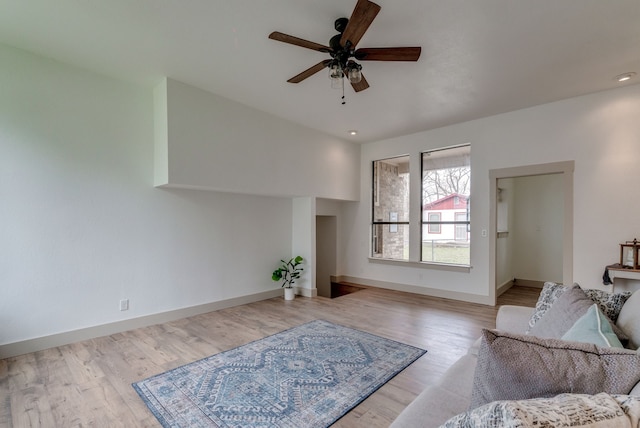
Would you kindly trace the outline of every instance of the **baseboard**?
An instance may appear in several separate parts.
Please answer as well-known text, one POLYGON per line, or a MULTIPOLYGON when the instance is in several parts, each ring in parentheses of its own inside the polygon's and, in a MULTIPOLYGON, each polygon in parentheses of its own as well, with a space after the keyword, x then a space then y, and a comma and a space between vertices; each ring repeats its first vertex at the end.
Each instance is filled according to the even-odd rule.
POLYGON ((513 284, 514 286, 518 286, 536 288, 543 288, 544 284, 544 281, 534 280, 530 280, 517 278, 513 280, 513 284))
POLYGON ((381 288, 404 292, 462 301, 489 305, 493 306, 493 302, 486 296, 472 294, 432 288, 389 282, 342 275, 336 277, 337 282, 342 282, 353 283, 366 286, 381 288))
POLYGON ((498 297, 507 291, 512 287, 514 286, 514 281, 512 280, 508 280, 502 284, 497 287, 496 292, 496 296, 498 297))
POLYGON ((305 297, 316 297, 317 295, 317 288, 313 288, 311 289, 299 287, 295 287, 296 289, 296 295, 299 295, 305 297))
POLYGON ((278 289, 220 301, 144 316, 86 328, 56 334, 7 344, 0 346, 0 359, 2 359, 55 347, 130 330, 156 324, 167 322, 200 314, 277 297, 283 296, 282 290, 278 289))

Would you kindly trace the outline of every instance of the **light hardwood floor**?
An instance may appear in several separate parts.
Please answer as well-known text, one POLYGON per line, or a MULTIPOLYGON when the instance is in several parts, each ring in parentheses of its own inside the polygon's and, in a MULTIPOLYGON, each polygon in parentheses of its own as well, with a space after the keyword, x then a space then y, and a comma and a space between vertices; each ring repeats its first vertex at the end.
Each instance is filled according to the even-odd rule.
MULTIPOLYGON (((323 319, 399 341, 428 350, 427 354, 394 378, 333 425, 337 427, 386 427, 419 392, 439 377, 478 338, 481 328, 494 328, 497 308, 374 288, 366 288, 360 291, 333 299, 323 298, 297 298, 290 302, 277 298, 209 313, 180 320, 50 349, 0 361, 0 427, 156 427, 160 425, 131 387, 131 383, 167 370, 246 343, 314 319, 323 319)), ((539 290, 515 286, 499 298, 499 304, 535 305, 539 290)))

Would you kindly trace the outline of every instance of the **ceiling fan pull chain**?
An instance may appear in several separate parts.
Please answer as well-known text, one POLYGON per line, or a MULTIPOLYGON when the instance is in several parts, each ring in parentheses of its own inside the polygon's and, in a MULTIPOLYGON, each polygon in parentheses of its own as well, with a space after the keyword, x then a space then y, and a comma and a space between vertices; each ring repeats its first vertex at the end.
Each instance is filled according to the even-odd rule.
POLYGON ((344 83, 342 86, 342 103, 340 104, 344 105, 346 104, 344 92, 344 83))

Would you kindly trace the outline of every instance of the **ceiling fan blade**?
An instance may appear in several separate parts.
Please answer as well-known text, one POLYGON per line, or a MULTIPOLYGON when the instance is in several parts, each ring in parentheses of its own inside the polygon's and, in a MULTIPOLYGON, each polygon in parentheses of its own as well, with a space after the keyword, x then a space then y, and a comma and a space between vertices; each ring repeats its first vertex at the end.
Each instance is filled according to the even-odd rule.
POLYGON ((330 47, 289 35, 277 31, 273 32, 269 35, 269 38, 278 41, 322 52, 330 52, 332 51, 330 47))
POLYGON ((351 83, 352 86, 355 91, 355 92, 359 92, 369 88, 369 85, 367 81, 364 76, 363 74, 359 83, 351 83))
POLYGON ((379 61, 416 61, 419 59, 421 52, 421 47, 394 47, 390 48, 367 48, 357 49, 354 54, 355 58, 362 61, 372 60, 379 61))
POLYGON ((351 41, 351 48, 354 48, 360 40, 380 10, 380 6, 368 0, 358 0, 350 19, 342 35, 340 42, 342 46, 346 45, 347 41, 351 41))
POLYGON ((325 60, 315 65, 293 77, 286 81, 292 83, 298 83, 327 67, 331 60, 325 60))

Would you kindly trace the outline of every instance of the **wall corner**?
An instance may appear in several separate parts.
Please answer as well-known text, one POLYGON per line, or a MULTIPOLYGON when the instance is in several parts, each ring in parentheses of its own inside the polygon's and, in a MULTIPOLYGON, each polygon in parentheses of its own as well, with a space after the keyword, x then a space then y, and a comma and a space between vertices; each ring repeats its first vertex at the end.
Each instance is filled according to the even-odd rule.
POLYGON ((168 100, 167 89, 168 83, 166 77, 160 83, 155 86, 153 91, 154 125, 154 186, 158 187, 169 184, 169 149, 168 145, 169 141, 168 130, 168 100))

